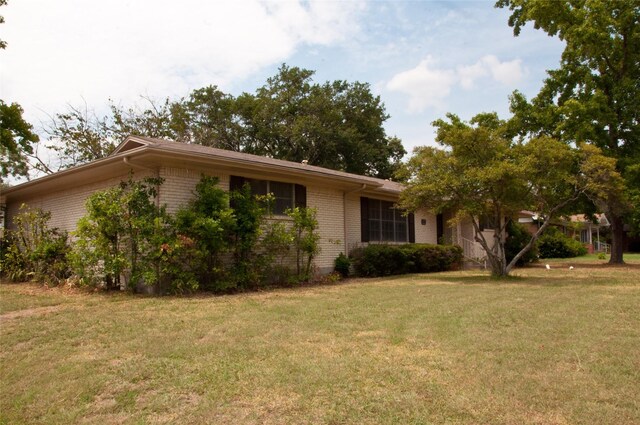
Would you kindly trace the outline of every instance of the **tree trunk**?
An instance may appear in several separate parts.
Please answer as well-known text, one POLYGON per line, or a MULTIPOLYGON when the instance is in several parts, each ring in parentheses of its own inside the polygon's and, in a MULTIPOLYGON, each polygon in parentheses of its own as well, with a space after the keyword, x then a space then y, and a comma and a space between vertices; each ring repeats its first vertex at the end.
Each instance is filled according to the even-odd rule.
POLYGON ((621 216, 611 214, 607 214, 607 218, 608 218, 611 224, 612 236, 612 240, 610 257, 609 264, 624 264, 623 256, 624 240, 625 235, 624 228, 624 224, 621 216))

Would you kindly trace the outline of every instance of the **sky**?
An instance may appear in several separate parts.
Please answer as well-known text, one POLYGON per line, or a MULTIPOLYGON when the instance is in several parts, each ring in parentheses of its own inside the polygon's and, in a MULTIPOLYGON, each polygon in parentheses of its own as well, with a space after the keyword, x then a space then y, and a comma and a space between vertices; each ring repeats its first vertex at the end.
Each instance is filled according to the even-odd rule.
POLYGON ((0 26, 0 38, 9 44, 0 54, 0 98, 6 102, 17 102, 25 109, 25 118, 38 128, 69 105, 91 108, 99 115, 106 114, 109 99, 125 107, 143 103, 142 96, 158 100, 187 96, 194 89, 214 84, 232 96, 257 90, 283 63, 316 71, 315 82, 339 80, 367 82, 385 105, 389 118, 385 124, 386 134, 398 136, 409 153, 414 147, 433 144, 435 135, 431 123, 451 111, 466 120, 481 112, 495 111, 508 118, 508 95, 517 89, 532 98, 539 91, 548 69, 558 68, 563 43, 529 26, 516 38, 508 24, 509 11, 492 7, 495 1, 394 1, 346 0, 340 1, 180 0, 122 0, 98 1, 76 0, 10 0, 0 11, 6 22, 0 26))

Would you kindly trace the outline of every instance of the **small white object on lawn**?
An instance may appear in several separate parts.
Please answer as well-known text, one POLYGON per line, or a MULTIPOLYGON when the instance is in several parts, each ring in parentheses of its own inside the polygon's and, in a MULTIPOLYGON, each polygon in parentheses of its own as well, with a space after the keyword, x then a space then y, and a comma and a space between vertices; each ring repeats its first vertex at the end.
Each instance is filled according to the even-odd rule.
POLYGON ((549 264, 546 264, 545 266, 547 270, 550 270, 551 268, 549 264))
POLYGON ((570 266, 569 269, 572 270, 575 268, 572 266, 570 266))

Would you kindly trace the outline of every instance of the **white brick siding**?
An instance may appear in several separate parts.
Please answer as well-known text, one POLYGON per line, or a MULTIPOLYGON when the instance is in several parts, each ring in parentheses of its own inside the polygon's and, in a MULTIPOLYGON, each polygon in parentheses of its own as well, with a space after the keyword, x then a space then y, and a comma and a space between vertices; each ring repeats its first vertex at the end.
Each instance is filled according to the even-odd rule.
MULTIPOLYGON (((322 185, 307 184, 307 206, 316 209, 319 226, 321 252, 315 260, 315 265, 322 273, 333 270, 335 258, 342 252, 346 253, 361 244, 360 201, 361 193, 357 192, 344 195, 344 191, 322 185), (345 238, 345 220, 347 233, 345 238)), ((50 226, 69 231, 74 231, 78 220, 86 214, 85 205, 86 199, 94 192, 115 186, 121 181, 128 179, 127 174, 99 182, 78 186, 72 189, 63 190, 31 198, 13 200, 8 206, 7 214, 8 220, 16 214, 21 203, 25 203, 51 212, 52 216, 50 226)), ((165 180, 159 191, 159 204, 167 206, 168 213, 174 213, 193 198, 193 191, 203 171, 194 169, 162 167, 157 174, 165 180)), ((436 217, 424 211, 418 211, 415 216, 416 243, 436 243, 436 217), (421 224, 422 219, 426 220, 426 225, 421 224)), ((230 178, 229 174, 209 170, 205 173, 219 178, 219 184, 222 189, 228 191, 230 178)), ((136 173, 136 178, 142 178, 148 175, 156 175, 152 171, 136 173)), ((266 174, 265 179, 271 178, 266 174)))
POLYGON ((319 231, 321 237, 320 244, 321 251, 316 259, 315 264, 322 272, 329 272, 333 270, 335 258, 338 256, 340 252, 344 252, 344 223, 343 192, 339 190, 312 186, 307 186, 307 206, 311 208, 316 208, 319 231))
MULTIPOLYGON (((88 197, 97 191, 106 189, 115 186, 122 181, 129 179, 127 174, 99 182, 83 185, 79 185, 71 189, 49 193, 37 197, 21 199, 16 201, 12 201, 8 206, 7 213, 9 228, 11 228, 11 218, 19 212, 19 208, 23 203, 33 208, 39 208, 45 211, 51 212, 51 219, 49 223, 49 227, 58 229, 69 232, 75 230, 77 221, 86 214, 85 204, 88 197)), ((143 178, 153 173, 149 172, 147 173, 136 173, 136 178, 143 178)))
MULTIPOLYGON (((163 167, 160 171, 160 177, 166 179, 160 189, 160 205, 167 205, 167 212, 173 214, 182 206, 187 204, 194 197, 193 192, 203 172, 189 169, 163 167)), ((207 175, 219 178, 219 185, 223 190, 228 191, 229 187, 229 176, 218 173, 210 172, 206 172, 207 175)))

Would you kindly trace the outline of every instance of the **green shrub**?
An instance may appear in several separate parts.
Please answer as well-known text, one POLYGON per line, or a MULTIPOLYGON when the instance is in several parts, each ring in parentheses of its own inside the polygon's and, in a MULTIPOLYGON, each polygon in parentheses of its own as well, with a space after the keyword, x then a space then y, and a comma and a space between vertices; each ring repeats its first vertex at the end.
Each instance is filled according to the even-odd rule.
POLYGON ((540 258, 568 258, 580 256, 587 254, 587 249, 580 242, 565 235, 556 228, 550 228, 537 240, 537 245, 540 258))
POLYGON ((395 274, 401 274, 406 272, 407 259, 404 252, 397 246, 382 244, 374 244, 352 250, 350 254, 356 275, 365 277, 384 276, 395 274))
POLYGON ((462 262, 462 250, 459 246, 447 245, 415 244, 400 245, 400 247, 407 255, 409 268, 407 272, 416 273, 424 273, 445 271, 459 266, 462 262))
POLYGON ((202 176, 195 188, 195 197, 188 205, 177 212, 175 218, 175 230, 178 236, 192 241, 194 245, 190 248, 190 254, 185 258, 176 257, 188 271, 196 276, 200 288, 217 292, 225 292, 235 289, 238 284, 232 278, 225 266, 223 256, 231 250, 233 238, 233 231, 236 223, 233 210, 229 207, 229 195, 218 186, 218 179, 214 177, 202 176))
POLYGON ((344 277, 348 277, 349 273, 350 273, 351 261, 348 256, 341 252, 335 260, 334 264, 335 264, 334 270, 344 277))
POLYGON ((462 260, 462 250, 459 246, 420 244, 390 245, 381 244, 373 244, 366 247, 357 248, 351 251, 350 255, 356 275, 365 277, 384 276, 407 273, 423 273, 443 271, 448 270, 459 265, 462 260))
POLYGON ((261 198, 252 194, 250 183, 245 183, 241 189, 230 192, 230 198, 234 216, 231 248, 233 252, 233 268, 232 275, 236 286, 240 288, 247 288, 259 286, 262 281, 264 270, 264 262, 259 261, 258 248, 266 211, 261 198))
POLYGON ((164 208, 158 207, 154 201, 158 194, 158 186, 164 182, 162 178, 146 178, 135 182, 131 173, 127 181, 122 181, 118 186, 94 193, 87 199, 86 206, 87 214, 79 220, 75 234, 77 238, 73 248, 72 261, 74 270, 83 284, 98 285, 102 284, 111 289, 127 288, 134 291, 139 284, 152 285, 157 283, 160 277, 160 269, 159 258, 160 246, 165 240, 169 220, 164 208))
POLYGON ((320 252, 320 245, 319 247, 320 236, 316 229, 318 229, 317 212, 315 208, 306 208, 296 207, 285 211, 286 215, 292 219, 292 225, 290 230, 293 241, 293 246, 295 250, 296 268, 297 279, 300 281, 308 281, 311 277, 311 271, 313 260, 320 252))
POLYGON ((0 253, 0 273, 12 281, 24 281, 32 279, 42 283, 57 285, 70 275, 68 257, 69 251, 68 238, 66 232, 61 232, 57 229, 47 227, 52 214, 37 208, 30 208, 24 204, 20 206, 20 211, 13 219, 15 230, 6 232, 0 253))
MULTIPOLYGON (((510 263, 513 258, 528 244, 532 237, 532 235, 528 232, 524 226, 512 220, 508 222, 506 230, 508 235, 506 239, 505 247, 505 251, 507 263, 510 263)), ((515 265, 522 266, 537 260, 538 256, 538 252, 536 244, 534 244, 531 249, 524 254, 515 265)))

